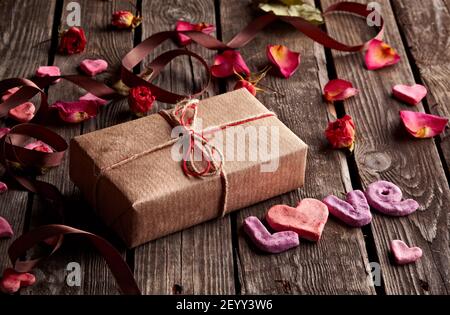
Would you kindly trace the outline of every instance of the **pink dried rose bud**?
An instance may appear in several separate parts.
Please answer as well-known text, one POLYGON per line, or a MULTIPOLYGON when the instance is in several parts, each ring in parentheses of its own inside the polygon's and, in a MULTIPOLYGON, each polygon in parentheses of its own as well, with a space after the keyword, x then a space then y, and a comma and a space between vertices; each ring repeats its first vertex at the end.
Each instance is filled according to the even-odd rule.
POLYGON ((156 98, 148 87, 144 86, 139 86, 130 89, 128 97, 128 101, 131 111, 138 116, 142 116, 146 114, 151 109, 156 98))
POLYGON ((3 277, 0 281, 0 291, 6 294, 12 294, 17 292, 23 287, 27 287, 32 285, 37 281, 34 275, 30 273, 20 273, 11 268, 7 268, 3 273, 3 277))
MULTIPOLYGON (((195 23, 197 24, 186 22, 187 21, 178 20, 176 24, 176 31, 198 31, 202 32, 206 34, 210 34, 215 31, 215 26, 210 24, 202 23, 195 23)), ((178 41, 181 46, 185 46, 191 43, 193 41, 187 36, 182 34, 178 34, 177 39, 178 37, 178 41)))
POLYGON ((14 94, 21 88, 19 87, 14 87, 10 89, 8 89, 3 95, 1 99, 3 103, 4 102, 5 102, 14 94))
POLYGON ((377 39, 374 39, 369 42, 367 50, 365 56, 365 60, 366 66, 368 70, 375 70, 396 64, 400 61, 400 57, 395 49, 388 45, 388 44, 377 39))
POLYGON ((78 27, 70 27, 69 29, 64 31, 61 35, 58 51, 62 53, 70 55, 80 53, 84 51, 87 43, 87 41, 84 30, 78 27))
POLYGON ((3 193, 7 191, 8 189, 7 185, 3 182, 0 181, 0 193, 3 193))
POLYGON ((239 52, 235 50, 227 50, 220 54, 217 54, 211 67, 211 73, 214 77, 221 78, 225 78, 231 76, 236 73, 245 74, 243 75, 250 76, 250 71, 243 58, 239 52))
POLYGON ((54 152, 53 148, 44 142, 40 140, 36 140, 36 141, 30 143, 24 146, 24 148, 31 150, 39 151, 41 152, 50 153, 54 152))
POLYGON ((10 132, 10 128, 0 128, 0 139, 2 138, 10 132))
POLYGON ((59 117, 64 121, 70 123, 79 123, 86 120, 90 119, 96 116, 98 112, 98 106, 97 102, 90 100, 80 100, 73 102, 67 102, 59 101, 51 105, 50 108, 58 110, 59 117))
POLYGON ((410 134, 416 138, 430 138, 440 134, 444 131, 448 123, 448 119, 438 116, 424 113, 420 112, 406 111, 400 111, 400 116, 403 123, 405 127, 410 134))
POLYGON ((268 45, 266 50, 267 56, 271 64, 276 70, 278 74, 285 78, 288 78, 292 76, 298 68, 300 64, 300 53, 289 50, 287 46, 281 45, 268 45))
MULTIPOLYGON (((37 69, 36 74, 37 77, 56 76, 60 76, 61 74, 60 68, 56 66, 41 66, 37 69)), ((53 84, 55 84, 61 81, 61 79, 58 79, 54 81, 53 84)))
POLYGON ((96 102, 98 106, 102 106, 107 104, 108 102, 108 101, 98 97, 95 95, 91 93, 87 93, 79 98, 80 101, 94 101, 96 102))
POLYGON ((28 122, 33 119, 36 109, 33 103, 29 102, 27 102, 10 109, 9 112, 9 117, 19 122, 25 123, 28 122))
POLYGON ((265 67, 265 68, 261 70, 262 71, 255 73, 251 73, 249 76, 245 77, 236 72, 235 74, 239 78, 234 87, 234 90, 241 89, 239 88, 244 88, 248 90, 253 96, 256 96, 256 93, 263 90, 256 86, 265 76, 270 69, 270 67, 265 67))
POLYGON ((112 14, 112 19, 111 21, 112 25, 120 29, 133 29, 140 25, 143 19, 139 16, 135 16, 132 12, 123 10, 120 11, 117 11, 112 14))
POLYGON ((352 83, 348 81, 340 79, 335 79, 330 81, 325 85, 324 90, 324 97, 327 101, 331 102, 336 101, 342 101, 347 99, 359 93, 359 91, 353 87, 352 83))
POLYGON ((329 123, 327 128, 325 132, 326 137, 328 141, 334 149, 341 149, 348 148, 351 152, 354 148, 355 136, 355 126, 350 115, 345 115, 344 117, 329 123))
MULTIPOLYGON (((3 238, 11 238, 14 234, 14 233, 11 226, 8 221, 4 218, 0 216, 0 239, 3 238)), ((0 187, 2 187, 3 187, 3 190, 0 188, 0 193, 7 191, 7 187, 5 183, 0 182, 0 187)))

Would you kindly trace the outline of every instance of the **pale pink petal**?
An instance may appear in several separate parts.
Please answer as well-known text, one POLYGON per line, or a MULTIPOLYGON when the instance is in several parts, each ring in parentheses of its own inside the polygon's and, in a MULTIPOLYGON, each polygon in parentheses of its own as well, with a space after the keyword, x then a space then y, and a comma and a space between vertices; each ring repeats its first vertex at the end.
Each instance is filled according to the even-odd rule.
POLYGON ((2 138, 10 132, 10 128, 0 128, 0 139, 2 138))
POLYGON ((381 41, 377 39, 374 39, 369 42, 368 47, 365 56, 365 60, 366 66, 368 70, 375 70, 392 65, 396 64, 400 61, 400 57, 394 48, 393 48, 386 43, 381 41))
POLYGON ((87 120, 96 116, 98 112, 98 105, 95 101, 89 100, 80 100, 82 101, 70 102, 65 102, 59 101, 50 106, 52 108, 58 110, 59 115, 62 120, 69 123, 78 123, 87 120))
POLYGON ((98 97, 95 95, 91 93, 88 93, 78 99, 81 101, 94 101, 100 106, 106 105, 108 102, 108 101, 98 97))
MULTIPOLYGON (((4 218, 0 216, 0 238, 11 238, 14 234, 11 226, 8 221, 4 218)), ((0 182, 0 187, 2 187, 2 186, 6 187, 6 190, 3 190, 0 188, 0 192, 3 192, 7 190, 7 189, 6 185, 4 183, 0 182)))
POLYGON ((211 72, 214 77, 225 78, 233 75, 236 73, 242 73, 248 76, 250 73, 250 71, 241 55, 238 51, 232 50, 227 50, 220 54, 216 55, 213 66, 211 68, 211 72))
MULTIPOLYGON (((37 69, 36 74, 37 77, 56 76, 60 76, 61 75, 60 68, 56 66, 41 66, 37 69)), ((53 84, 55 84, 61 81, 61 79, 58 79, 54 81, 53 84)))
POLYGON ((43 152, 50 153, 54 152, 53 148, 44 142, 39 140, 34 141, 24 146, 24 148, 31 150, 33 150, 43 152))
POLYGON ((401 101, 411 105, 416 105, 425 97, 427 93, 427 88, 426 90, 425 86, 419 84, 415 84, 411 86, 399 84, 393 87, 393 91, 392 92, 394 97, 401 101))
POLYGON ((268 58, 270 62, 275 68, 279 74, 285 78, 288 78, 292 76, 300 65, 300 53, 289 50, 286 46, 280 45, 268 45, 266 50, 268 58))
POLYGON ((435 136, 443 132, 448 122, 448 118, 443 118, 439 116, 424 113, 420 112, 406 111, 400 111, 400 116, 402 121, 408 132, 412 135, 417 138, 430 138, 435 136))
POLYGON ((337 101, 342 101, 347 99, 357 94, 359 91, 353 87, 352 83, 348 81, 340 79, 335 79, 330 81, 325 85, 324 90, 324 98, 330 102, 337 101))
MULTIPOLYGON (((210 24, 202 23, 197 23, 195 24, 180 20, 178 20, 176 26, 176 31, 200 31, 206 34, 210 34, 215 31, 215 26, 210 24)), ((180 45, 184 46, 189 44, 193 41, 187 36, 182 34, 178 34, 178 41, 180 45)))
POLYGON ((13 108, 9 110, 9 117, 10 117, 19 122, 25 123, 26 122, 30 121, 34 117, 36 109, 33 103, 29 102, 27 102, 13 108))
POLYGON ((6 100, 7 100, 21 88, 19 87, 15 87, 10 89, 9 89, 3 94, 2 99, 1 97, 2 102, 6 102, 6 100))

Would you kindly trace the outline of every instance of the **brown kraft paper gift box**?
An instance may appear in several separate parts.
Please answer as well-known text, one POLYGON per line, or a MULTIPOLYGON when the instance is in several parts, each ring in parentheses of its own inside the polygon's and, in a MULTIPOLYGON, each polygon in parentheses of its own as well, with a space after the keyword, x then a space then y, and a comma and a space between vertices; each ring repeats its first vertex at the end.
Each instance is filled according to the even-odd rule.
MULTIPOLYGON (((172 127, 159 113, 76 137, 70 143, 70 177, 103 221, 120 236, 128 247, 135 247, 146 242, 218 217, 222 214, 224 183, 219 175, 198 178, 185 175, 180 162, 173 158, 171 153, 172 145, 137 157, 111 169, 106 169, 112 165, 172 140, 172 127)), ((256 120, 222 130, 223 141, 222 150, 225 157, 223 168, 227 181, 225 214, 233 211, 290 191, 303 186, 306 162, 307 146, 275 116, 256 120), (257 149, 265 145, 270 158, 260 159, 250 158, 250 140, 239 141, 238 137, 243 137, 240 132, 250 126, 257 130, 267 129, 266 142, 258 142, 257 149), (227 153, 229 141, 233 141, 234 156, 227 153), (262 165, 266 165, 267 170, 263 171, 262 165), (237 158, 240 151, 242 158, 237 158), (275 139, 277 147, 273 145, 275 139)), ((241 89, 199 101, 197 118, 201 118, 202 129, 212 126, 216 126, 269 112, 270 111, 245 89, 241 89)), ((243 136, 250 137, 251 131, 243 136)))

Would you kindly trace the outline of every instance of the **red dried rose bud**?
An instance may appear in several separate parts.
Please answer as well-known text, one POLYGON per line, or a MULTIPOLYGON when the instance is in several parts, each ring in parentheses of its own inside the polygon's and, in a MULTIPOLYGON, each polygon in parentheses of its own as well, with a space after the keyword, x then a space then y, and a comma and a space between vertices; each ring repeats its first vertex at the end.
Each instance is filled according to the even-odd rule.
POLYGON ((121 29, 126 29, 131 28, 133 29, 140 25, 143 19, 139 16, 135 16, 132 12, 128 11, 118 11, 113 13, 111 22, 113 26, 114 26, 121 29))
POLYGON ((242 79, 237 81, 234 87, 234 91, 235 90, 243 88, 247 89, 253 96, 256 96, 257 89, 256 89, 255 85, 248 81, 244 79, 242 79))
POLYGON ((76 27, 70 27, 69 29, 63 32, 60 39, 59 48, 59 52, 62 53, 69 54, 69 55, 83 52, 87 44, 87 40, 83 29, 76 27))
POLYGON ((327 139, 333 148, 338 149, 347 148, 351 151, 353 150, 355 138, 355 126, 351 116, 345 115, 344 117, 333 122, 329 123, 325 133, 327 139))
POLYGON ((145 114, 151 109, 156 98, 152 94, 150 88, 143 86, 139 86, 130 89, 129 93, 128 100, 129 105, 132 112, 139 116, 141 116, 145 114))

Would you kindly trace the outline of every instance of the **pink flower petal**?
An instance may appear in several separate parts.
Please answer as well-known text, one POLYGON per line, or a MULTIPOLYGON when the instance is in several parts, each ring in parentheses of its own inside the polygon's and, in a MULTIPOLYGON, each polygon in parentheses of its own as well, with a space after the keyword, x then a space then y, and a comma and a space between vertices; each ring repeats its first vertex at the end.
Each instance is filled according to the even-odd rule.
POLYGON ((9 117, 10 117, 19 122, 20 122, 24 123, 29 121, 34 117, 36 109, 33 103, 29 102, 27 102, 10 109, 9 113, 9 117))
MULTIPOLYGON (((56 66, 41 66, 37 69, 36 74, 37 77, 56 76, 60 76, 61 75, 60 68, 56 66)), ((55 84, 61 81, 61 79, 58 79, 54 81, 53 84, 55 84)))
POLYGON ((340 79, 335 79, 330 81, 325 85, 324 90, 324 97, 326 100, 331 102, 336 101, 342 101, 347 99, 357 94, 359 91, 353 87, 352 83, 348 81, 340 79))
POLYGON ((10 132, 10 128, 0 128, 0 139, 2 138, 10 132))
POLYGON ((392 92, 394 97, 401 101, 411 105, 416 105, 425 97, 427 93, 427 89, 422 85, 418 84, 415 84, 411 86, 399 84, 400 85, 395 85, 392 92))
POLYGON ((277 70, 279 74, 285 78, 291 77, 295 72, 299 66, 300 62, 300 53, 289 50, 288 47, 281 45, 268 45, 266 50, 267 56, 270 62, 277 70))
POLYGON ((78 99, 81 101, 86 101, 84 100, 90 101, 94 101, 96 102, 98 106, 102 106, 107 104, 108 102, 108 101, 98 97, 95 95, 91 93, 88 93, 78 99))
POLYGON ((96 116, 98 112, 98 106, 97 102, 90 100, 81 100, 74 102, 65 102, 59 101, 50 106, 52 108, 57 109, 60 117, 64 121, 70 123, 78 123, 92 118, 96 116))
POLYGON ((43 152, 50 153, 54 152, 53 148, 44 142, 39 140, 37 140, 35 141, 30 143, 23 147, 30 150, 33 150, 43 152))
POLYGON ((396 51, 396 50, 387 44, 377 39, 374 39, 369 42, 367 52, 366 50, 365 60, 366 66, 368 70, 375 70, 392 65, 396 64, 400 61, 400 57, 396 51))
POLYGON ((8 99, 20 89, 20 87, 13 87, 15 88, 8 89, 4 94, 1 99, 3 101, 1 102, 6 102, 7 98, 8 99))
POLYGON ((403 123, 409 133, 413 136, 417 138, 430 138, 435 136, 443 132, 448 122, 448 118, 443 118, 439 116, 427 114, 421 112, 405 111, 400 111, 400 116, 403 123))
POLYGON ((214 77, 225 78, 234 75, 236 71, 236 73, 242 73, 248 76, 250 73, 250 71, 241 55, 238 51, 234 50, 227 50, 220 54, 216 55, 213 66, 211 68, 211 72, 214 77))
MULTIPOLYGON (((176 26, 176 31, 200 31, 206 34, 210 34, 215 31, 215 26, 210 24, 203 23, 199 23, 195 24, 180 20, 178 20, 176 26)), ((184 46, 189 44, 193 41, 187 36, 182 34, 178 34, 178 41, 180 45, 184 46)))
POLYGON ((7 191, 8 189, 7 185, 4 183, 0 181, 0 193, 3 193, 7 191))
MULTIPOLYGON (((7 220, 0 216, 0 238, 11 238, 14 234, 11 226, 7 220)), ((6 185, 5 184, 0 182, 0 186, 2 186, 2 183, 6 188, 6 185)), ((7 190, 7 187, 5 190, 1 190, 0 188, 0 192, 3 192, 7 190)))

